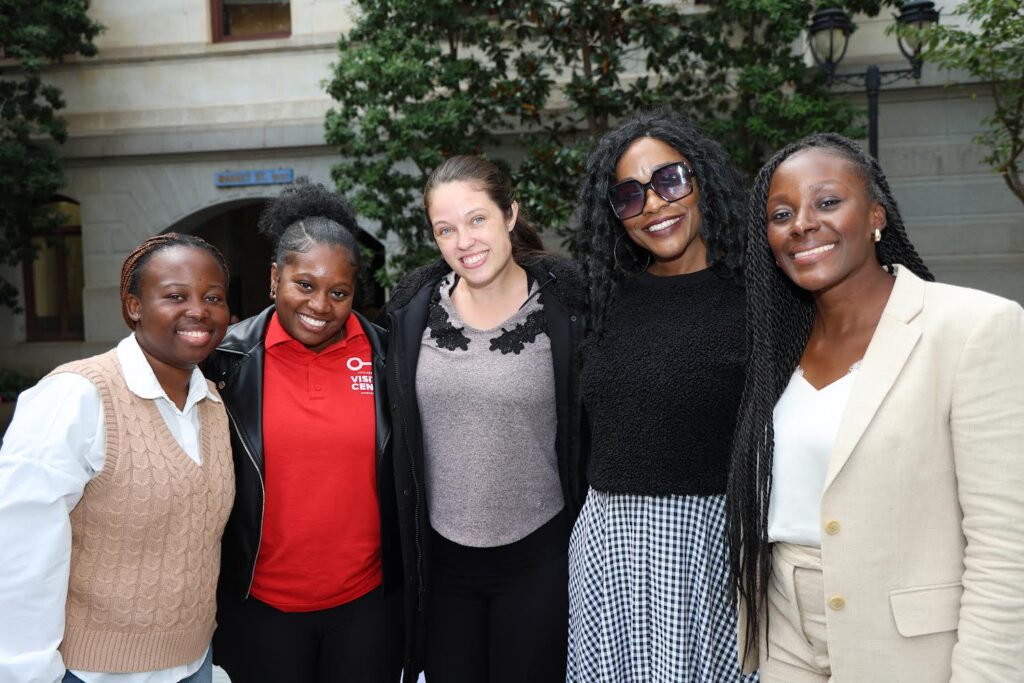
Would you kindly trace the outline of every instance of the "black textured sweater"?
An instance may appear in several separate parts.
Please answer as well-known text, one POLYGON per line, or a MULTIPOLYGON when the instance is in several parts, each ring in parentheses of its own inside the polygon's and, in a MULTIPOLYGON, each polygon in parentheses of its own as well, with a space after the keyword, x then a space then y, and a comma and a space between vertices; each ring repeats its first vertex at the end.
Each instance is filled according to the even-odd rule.
POLYGON ((617 493, 703 495, 725 493, 733 431, 744 382, 745 355, 744 332, 745 305, 743 288, 708 269, 691 274, 663 278, 643 273, 626 282, 607 312, 604 337, 584 353, 581 383, 583 400, 591 430, 591 455, 588 469, 589 483, 595 489, 617 493))

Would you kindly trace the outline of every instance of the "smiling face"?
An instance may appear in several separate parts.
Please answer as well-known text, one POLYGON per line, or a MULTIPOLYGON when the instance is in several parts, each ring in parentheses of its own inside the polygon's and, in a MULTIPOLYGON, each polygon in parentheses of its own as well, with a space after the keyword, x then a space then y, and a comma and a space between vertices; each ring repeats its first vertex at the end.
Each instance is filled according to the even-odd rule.
MULTIPOLYGON (((700 234, 701 216, 699 208, 699 178, 695 178, 693 193, 675 202, 667 202, 652 190, 648 190, 642 214, 621 222, 629 239, 651 254, 652 262, 648 271, 657 275, 672 275, 694 272, 708 267, 706 243, 700 234)), ((652 172, 669 163, 681 161, 692 168, 689 161, 670 145, 658 139, 643 137, 633 142, 621 156, 616 166, 616 183, 631 179, 644 183, 650 180, 652 172)))
POLYGON ((439 185, 429 193, 428 214, 435 240, 446 263, 471 286, 478 287, 491 283, 513 263, 510 233, 515 225, 519 206, 513 201, 508 215, 484 192, 467 182, 458 181, 439 185))
POLYGON ((144 264, 139 279, 138 294, 127 294, 125 301, 126 310, 133 323, 135 337, 159 377, 167 370, 190 371, 211 354, 224 337, 229 317, 226 295, 227 284, 225 274, 217 260, 206 249, 184 246, 172 246, 155 251, 144 264))
POLYGON ((864 178, 858 174, 849 161, 826 150, 811 148, 795 153, 779 165, 772 177, 767 200, 767 238, 777 264, 792 281, 803 289, 817 293, 863 275, 874 276, 881 267, 874 249, 874 231, 884 229, 886 220, 885 209, 869 196, 864 178))
POLYGON ((273 263, 271 269, 271 289, 275 294, 275 308, 280 324, 290 336, 314 352, 323 350, 344 336, 346 322, 351 310, 358 272, 348 249, 338 246, 316 244, 307 252, 287 252, 287 258, 283 264, 273 263))

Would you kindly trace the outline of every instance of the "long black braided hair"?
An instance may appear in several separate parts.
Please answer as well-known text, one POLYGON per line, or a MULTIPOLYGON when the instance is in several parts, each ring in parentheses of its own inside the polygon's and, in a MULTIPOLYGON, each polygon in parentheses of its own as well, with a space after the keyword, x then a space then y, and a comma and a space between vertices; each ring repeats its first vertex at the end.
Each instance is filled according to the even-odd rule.
POLYGON ((815 305, 809 294, 792 283, 776 265, 767 240, 766 209, 769 188, 773 175, 780 164, 797 152, 812 148, 824 150, 848 161, 856 173, 863 178, 869 198, 884 207, 887 223, 874 249, 880 264, 890 269, 893 264, 900 264, 927 281, 935 280, 909 240, 898 207, 879 164, 856 143, 836 133, 814 134, 780 150, 761 168, 754 181, 750 196, 747 223, 744 279, 746 288, 747 314, 748 369, 734 437, 727 506, 730 558, 734 588, 748 613, 746 644, 755 643, 759 627, 758 608, 765 594, 771 563, 767 526, 774 444, 773 409, 793 374, 806 345, 815 315, 815 305))
POLYGON ((616 183, 616 165, 629 146, 638 139, 645 137, 655 138, 671 146, 688 160, 694 172, 701 218, 700 232, 707 246, 709 264, 725 276, 738 277, 743 263, 743 184, 741 176, 721 146, 702 132, 694 123, 665 107, 636 115, 602 137, 588 159, 587 174, 580 191, 580 225, 577 235, 578 254, 589 289, 591 316, 592 338, 600 338, 607 308, 625 279, 644 269, 649 260, 649 253, 626 237, 621 223, 613 213, 607 198, 608 189, 616 183))

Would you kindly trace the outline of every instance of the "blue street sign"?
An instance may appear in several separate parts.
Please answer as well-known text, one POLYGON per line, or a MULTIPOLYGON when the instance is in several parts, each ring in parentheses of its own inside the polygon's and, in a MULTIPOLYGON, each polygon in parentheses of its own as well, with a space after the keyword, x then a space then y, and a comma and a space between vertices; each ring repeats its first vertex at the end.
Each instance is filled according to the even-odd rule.
POLYGON ((222 171, 214 173, 214 182, 216 187, 234 187, 260 185, 289 184, 294 182, 294 170, 290 168, 281 168, 277 169, 235 170, 222 171))

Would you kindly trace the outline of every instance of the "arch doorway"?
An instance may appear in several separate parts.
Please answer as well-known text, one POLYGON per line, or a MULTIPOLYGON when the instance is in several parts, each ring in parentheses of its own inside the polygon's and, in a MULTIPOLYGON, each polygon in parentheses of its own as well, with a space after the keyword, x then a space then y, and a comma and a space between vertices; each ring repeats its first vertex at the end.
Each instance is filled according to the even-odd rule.
MULTIPOLYGON (((244 319, 260 312, 269 304, 269 267, 273 256, 271 242, 257 231, 258 218, 269 199, 244 199, 217 205, 191 215, 172 226, 169 231, 187 232, 203 238, 221 250, 231 270, 228 299, 233 318, 244 319)), ((374 321, 385 302, 385 289, 377 283, 372 274, 385 264, 384 246, 370 234, 363 231, 356 237, 362 248, 364 275, 357 292, 354 308, 374 321)))

